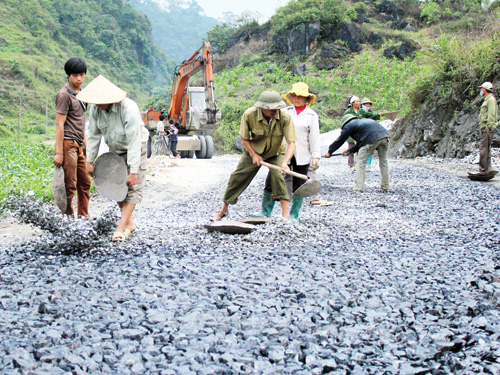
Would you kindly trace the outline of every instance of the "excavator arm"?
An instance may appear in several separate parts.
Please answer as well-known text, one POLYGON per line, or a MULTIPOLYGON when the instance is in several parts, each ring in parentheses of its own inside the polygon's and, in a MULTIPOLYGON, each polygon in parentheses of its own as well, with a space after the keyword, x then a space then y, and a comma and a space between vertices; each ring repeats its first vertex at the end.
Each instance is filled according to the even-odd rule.
MULTIPOLYGON (((202 123, 217 125, 220 120, 220 114, 216 106, 214 91, 215 89, 214 84, 212 54, 210 44, 206 41, 203 46, 198 50, 189 58, 181 63, 181 65, 176 69, 171 92, 171 100, 168 113, 170 118, 178 122, 182 128, 190 128, 189 124, 186 123, 189 105, 189 96, 186 92, 186 88, 190 78, 198 72, 203 71, 204 93, 205 108, 199 111, 205 113, 190 113, 196 123, 198 118, 202 123)), ((198 129, 200 125, 195 123, 194 128, 198 129)))
POLYGON ((220 125, 221 114, 217 107, 214 93, 215 89, 214 84, 212 54, 210 44, 206 41, 203 46, 176 68, 172 85, 171 96, 168 112, 156 110, 152 107, 142 113, 143 122, 150 133, 148 140, 148 158, 155 152, 154 142, 156 135, 156 125, 162 113, 177 123, 179 131, 177 149, 185 157, 191 157, 195 154, 198 159, 211 159, 214 153, 213 132, 220 125), (203 86, 198 87, 188 84, 191 77, 199 72, 203 72, 203 86))

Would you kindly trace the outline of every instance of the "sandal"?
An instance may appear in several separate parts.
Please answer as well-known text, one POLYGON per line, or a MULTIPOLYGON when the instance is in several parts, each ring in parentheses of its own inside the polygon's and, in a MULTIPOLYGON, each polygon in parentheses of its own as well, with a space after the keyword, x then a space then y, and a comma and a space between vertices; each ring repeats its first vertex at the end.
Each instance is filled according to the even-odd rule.
POLYGON ((131 229, 126 228, 123 233, 126 239, 128 237, 137 229, 135 227, 131 229))
POLYGON ((124 233, 117 231, 113 234, 112 239, 112 241, 115 242, 120 241, 124 241, 126 239, 126 235, 124 233))
POLYGON ((213 215, 209 220, 211 222, 219 221, 224 217, 228 215, 228 212, 225 212, 219 211, 213 215))

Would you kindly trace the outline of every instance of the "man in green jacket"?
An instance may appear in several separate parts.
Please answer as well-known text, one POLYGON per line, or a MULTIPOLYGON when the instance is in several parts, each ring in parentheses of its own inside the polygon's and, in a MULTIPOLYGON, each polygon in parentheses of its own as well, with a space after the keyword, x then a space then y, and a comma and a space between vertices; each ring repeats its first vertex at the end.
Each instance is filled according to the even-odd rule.
MULTIPOLYGON (((236 170, 232 173, 224 196, 221 210, 211 217, 209 221, 218 221, 228 214, 229 204, 236 204, 238 198, 248 186, 259 170, 262 161, 281 167, 281 172, 289 171, 288 163, 294 154, 297 137, 292 119, 288 113, 283 109, 286 105, 277 91, 269 90, 262 93, 254 106, 246 110, 241 119, 239 134, 245 148, 236 170), (283 139, 288 145, 285 152, 283 139)), ((283 175, 278 170, 271 170, 272 200, 279 200, 282 205, 282 216, 289 219, 288 201, 289 197, 283 175)))
POLYGON ((480 88, 480 95, 484 97, 484 100, 481 107, 479 117, 479 125, 482 137, 480 145, 479 166, 479 172, 487 172, 491 170, 491 154, 490 152, 492 139, 498 123, 497 110, 497 102, 494 96, 492 95, 493 87, 492 83, 488 82, 484 82, 481 86, 477 86, 480 88))

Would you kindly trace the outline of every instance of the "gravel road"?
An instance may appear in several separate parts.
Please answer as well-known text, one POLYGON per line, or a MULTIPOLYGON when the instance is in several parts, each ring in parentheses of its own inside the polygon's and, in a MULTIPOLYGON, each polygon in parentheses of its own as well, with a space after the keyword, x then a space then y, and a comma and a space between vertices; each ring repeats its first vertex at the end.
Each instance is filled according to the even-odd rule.
MULTIPOLYGON (((84 222, 61 223, 63 230, 33 230, 6 214, 1 221, 11 233, 2 233, 3 244, 0 250, 0 369, 2 374, 364 374, 500 374, 499 248, 500 242, 500 191, 496 182, 482 183, 468 180, 452 166, 426 161, 391 161, 391 193, 383 193, 379 188, 380 175, 376 159, 367 178, 365 193, 350 192, 353 176, 342 157, 323 160, 317 174, 323 185, 322 198, 336 202, 332 207, 314 207, 305 203, 297 226, 281 219, 279 206, 274 209, 273 220, 246 236, 209 232, 202 226, 220 206, 226 183, 239 158, 223 155, 209 160, 187 160, 153 159, 147 185, 148 196, 135 214, 138 229, 126 243, 115 244, 82 229, 84 222)), ((258 209, 266 172, 263 168, 235 207, 231 205, 228 219, 237 220, 258 209)), ((114 205, 97 197, 92 198, 91 215, 113 221, 114 205)), ((39 224, 61 220, 52 207, 33 207, 32 217, 39 224)), ((474 171, 478 166, 459 166, 474 171)))

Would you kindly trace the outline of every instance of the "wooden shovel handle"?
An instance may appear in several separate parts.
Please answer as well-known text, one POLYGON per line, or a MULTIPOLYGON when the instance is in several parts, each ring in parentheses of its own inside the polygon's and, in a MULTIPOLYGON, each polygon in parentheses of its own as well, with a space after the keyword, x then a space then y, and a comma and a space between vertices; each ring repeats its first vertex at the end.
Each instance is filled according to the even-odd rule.
MULTIPOLYGON (((308 180, 309 178, 305 175, 297 173, 292 171, 287 171, 289 172, 285 172, 285 173, 304 180, 308 180)), ((280 170, 281 170, 281 167, 273 165, 263 161, 261 161, 261 165, 263 165, 271 169, 280 170)))
MULTIPOLYGON (((342 153, 334 153, 330 155, 330 157, 335 156, 341 156, 344 154, 342 153)), ((322 157, 324 157, 323 155, 322 157)))

